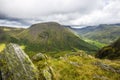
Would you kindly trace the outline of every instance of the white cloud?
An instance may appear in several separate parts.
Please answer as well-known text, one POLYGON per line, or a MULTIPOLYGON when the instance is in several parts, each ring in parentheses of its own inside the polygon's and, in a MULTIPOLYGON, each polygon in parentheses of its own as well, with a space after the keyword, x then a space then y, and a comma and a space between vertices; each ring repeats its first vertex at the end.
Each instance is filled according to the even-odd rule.
POLYGON ((79 12, 83 13, 90 12, 90 11, 101 7, 101 0, 98 1, 94 0, 13 0, 12 2, 9 0, 1 0, 0 2, 1 6, 0 11, 3 12, 3 13, 13 17, 28 18, 42 16, 51 15, 49 14, 64 13, 79 12), (94 2, 94 6, 93 4, 94 2))
POLYGON ((94 11, 89 14, 87 14, 79 18, 77 18, 73 20, 72 21, 73 24, 90 25, 105 24, 109 24, 120 23, 120 4, 119 6, 120 2, 119 0, 113 0, 115 1, 111 0, 110 0, 109 4, 105 5, 104 8, 99 10, 99 9, 94 11))
MULTIPOLYGON (((95 25, 108 23, 119 23, 120 21, 120 0, 12 0, 12 2, 9 0, 0 0, 0 14, 5 16, 8 17, 13 18, 17 18, 21 20, 22 20, 22 22, 16 21, 15 22, 19 23, 19 26, 25 25, 21 23, 23 22, 28 24, 32 24, 37 22, 54 21, 62 23, 60 24, 75 25, 95 25)), ((18 25, 9 20, 9 21, 6 22, 12 22, 10 23, 14 25, 18 25)), ((1 20, 0 23, 1 25, 1 20)), ((4 23, 7 24, 9 23, 4 23)))

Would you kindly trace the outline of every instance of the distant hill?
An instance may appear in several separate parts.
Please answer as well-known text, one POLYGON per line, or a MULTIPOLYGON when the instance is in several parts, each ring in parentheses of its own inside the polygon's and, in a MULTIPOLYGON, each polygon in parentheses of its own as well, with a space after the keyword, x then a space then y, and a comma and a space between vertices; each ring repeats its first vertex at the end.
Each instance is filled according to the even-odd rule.
POLYGON ((102 48, 96 55, 96 57, 103 59, 105 58, 110 59, 120 59, 120 37, 119 39, 110 45, 102 48))
POLYGON ((101 43, 110 44, 112 42, 113 42, 118 39, 118 38, 120 34, 120 24, 100 24, 102 25, 94 26, 88 26, 84 28, 76 29, 72 28, 72 30, 73 30, 79 34, 79 35, 84 37, 90 39, 101 42, 101 43))
POLYGON ((19 33, 25 29, 21 28, 16 28, 3 26, 0 26, 0 42, 8 43, 9 42, 15 42, 12 40, 16 39, 15 36, 19 33))
POLYGON ((72 50, 74 51, 75 49, 79 49, 87 51, 96 51, 98 48, 97 47, 82 40, 77 36, 73 33, 71 31, 68 27, 65 27, 55 22, 46 22, 48 23, 43 23, 33 24, 32 26, 18 34, 17 37, 21 41, 27 45, 28 45, 28 46, 30 50, 41 51, 45 52, 48 51, 57 51, 72 50))

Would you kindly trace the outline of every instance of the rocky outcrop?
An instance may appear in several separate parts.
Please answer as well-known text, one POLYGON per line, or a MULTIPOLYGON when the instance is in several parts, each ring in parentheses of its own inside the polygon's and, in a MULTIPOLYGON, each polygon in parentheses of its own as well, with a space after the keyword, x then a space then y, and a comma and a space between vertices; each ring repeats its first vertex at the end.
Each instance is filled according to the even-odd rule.
POLYGON ((50 66, 46 66, 43 71, 43 74, 46 80, 56 80, 54 77, 54 75, 53 68, 50 66))
POLYGON ((110 45, 108 46, 103 47, 101 50, 100 49, 96 55, 97 58, 104 59, 118 60, 120 60, 120 37, 119 39, 110 45))
POLYGON ((57 80, 55 79, 55 74, 52 66, 49 64, 49 57, 47 55, 40 53, 37 54, 32 57, 32 61, 35 63, 36 63, 36 66, 38 69, 39 70, 39 75, 41 76, 39 80, 41 80, 41 77, 42 77, 42 80, 57 80), (41 75, 42 75, 42 76, 41 75))
POLYGON ((5 47, 7 48, 2 52, 0 54, 0 76, 1 80, 37 80, 37 71, 35 67, 29 58, 20 48, 17 44, 13 44, 11 43, 5 47))
POLYGON ((35 55, 32 57, 33 62, 34 61, 38 61, 47 59, 47 56, 41 53, 39 53, 35 55))
POLYGON ((109 65, 105 64, 101 62, 97 62, 93 63, 93 64, 99 67, 104 70, 113 72, 118 73, 120 74, 120 68, 115 68, 109 65))

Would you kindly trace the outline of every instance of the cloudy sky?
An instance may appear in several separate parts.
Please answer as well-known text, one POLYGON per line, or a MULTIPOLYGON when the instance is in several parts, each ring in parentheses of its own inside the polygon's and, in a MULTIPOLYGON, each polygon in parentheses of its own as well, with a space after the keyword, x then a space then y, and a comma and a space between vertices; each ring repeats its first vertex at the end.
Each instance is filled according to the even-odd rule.
POLYGON ((10 0, 0 0, 0 26, 7 26, 22 27, 26 27, 30 26, 30 25, 35 23, 53 21, 58 22, 65 25, 79 25, 83 26, 92 25, 105 24, 109 24, 120 23, 120 0, 10 0))

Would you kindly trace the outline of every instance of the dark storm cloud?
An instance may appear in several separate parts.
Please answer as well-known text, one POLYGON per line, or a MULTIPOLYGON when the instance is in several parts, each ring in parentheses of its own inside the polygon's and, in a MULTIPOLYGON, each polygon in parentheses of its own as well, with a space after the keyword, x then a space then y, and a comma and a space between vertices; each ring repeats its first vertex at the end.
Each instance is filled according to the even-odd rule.
POLYGON ((29 21, 25 19, 15 18, 9 17, 4 15, 0 15, 0 25, 3 26, 17 27, 27 27, 31 25, 31 23, 27 22, 29 21))

